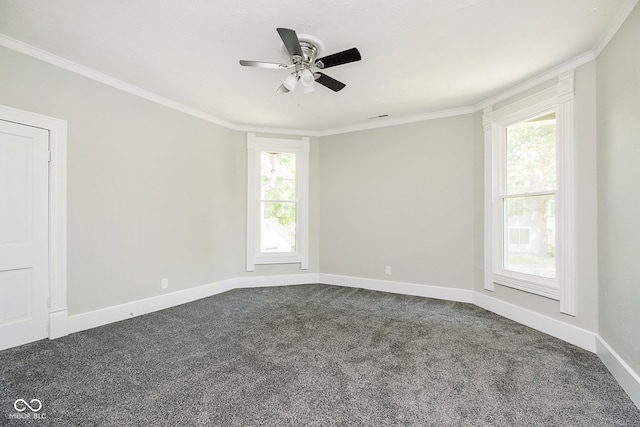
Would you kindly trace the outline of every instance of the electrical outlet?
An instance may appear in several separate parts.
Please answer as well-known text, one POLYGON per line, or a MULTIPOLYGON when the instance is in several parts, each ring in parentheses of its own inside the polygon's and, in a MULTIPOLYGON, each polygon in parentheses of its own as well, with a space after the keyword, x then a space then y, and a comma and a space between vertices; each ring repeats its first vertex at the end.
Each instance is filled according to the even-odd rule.
POLYGON ((386 266, 385 269, 385 274, 387 275, 391 275, 391 266, 386 266))
POLYGON ((161 281, 161 288, 164 289, 168 288, 169 284, 169 279, 167 278, 163 278, 161 281))

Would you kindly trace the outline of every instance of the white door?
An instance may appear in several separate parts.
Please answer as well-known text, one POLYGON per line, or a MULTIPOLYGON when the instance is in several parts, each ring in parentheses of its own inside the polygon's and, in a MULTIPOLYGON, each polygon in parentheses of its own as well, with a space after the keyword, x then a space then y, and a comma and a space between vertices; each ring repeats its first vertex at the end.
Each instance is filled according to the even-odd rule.
POLYGON ((48 336, 48 179, 49 146, 47 130, 0 120, 0 350, 38 340, 48 336))

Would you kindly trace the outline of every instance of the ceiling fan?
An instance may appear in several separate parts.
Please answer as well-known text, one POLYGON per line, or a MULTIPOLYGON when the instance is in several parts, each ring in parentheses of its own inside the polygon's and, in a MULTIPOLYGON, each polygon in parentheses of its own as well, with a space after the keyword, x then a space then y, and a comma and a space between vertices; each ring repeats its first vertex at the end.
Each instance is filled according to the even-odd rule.
POLYGON ((284 47, 291 58, 292 65, 258 61, 240 60, 240 65, 254 67, 293 70, 276 91, 282 93, 292 92, 300 81, 305 94, 315 90, 314 81, 336 92, 344 88, 345 84, 319 71, 323 69, 361 60, 360 52, 355 48, 349 49, 323 57, 317 58, 324 48, 322 42, 313 36, 303 35, 298 36, 294 30, 285 28, 277 28, 277 32, 282 40, 284 47))

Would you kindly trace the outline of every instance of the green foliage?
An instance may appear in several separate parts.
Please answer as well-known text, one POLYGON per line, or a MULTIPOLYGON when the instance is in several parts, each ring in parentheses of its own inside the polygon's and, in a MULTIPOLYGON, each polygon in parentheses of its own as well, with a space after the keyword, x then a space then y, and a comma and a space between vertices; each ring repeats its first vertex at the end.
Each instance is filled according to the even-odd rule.
POLYGON ((262 190, 262 199, 274 202, 265 204, 265 216, 279 219, 279 223, 284 226, 294 224, 296 219, 296 174, 295 170, 296 160, 295 154, 291 153, 263 153, 261 178, 262 190))
MULTIPOLYGON (((548 263, 549 256, 553 258, 555 250, 555 234, 548 230, 550 220, 555 218, 555 195, 545 195, 531 196, 525 194, 538 192, 555 191, 557 187, 556 176, 556 134, 555 113, 551 113, 545 116, 540 117, 508 127, 506 133, 506 189, 506 195, 522 195, 522 198, 512 199, 512 205, 517 200, 523 200, 526 212, 510 211, 510 215, 514 215, 514 221, 517 214, 529 216, 529 224, 538 236, 538 242, 527 256, 527 260, 510 257, 509 262, 515 265, 521 262, 525 265, 533 266, 535 260, 546 260, 541 263, 548 263)), ((553 277, 555 273, 541 272, 533 273, 549 277, 553 277)))
POLYGON ((506 175, 507 194, 552 190, 556 189, 556 124, 545 122, 538 124, 534 122, 523 126, 516 126, 507 128, 506 169, 506 175))
POLYGON ((295 224, 296 214, 296 207, 295 203, 270 203, 265 206, 265 217, 277 218, 279 223, 284 226, 292 224, 295 224))

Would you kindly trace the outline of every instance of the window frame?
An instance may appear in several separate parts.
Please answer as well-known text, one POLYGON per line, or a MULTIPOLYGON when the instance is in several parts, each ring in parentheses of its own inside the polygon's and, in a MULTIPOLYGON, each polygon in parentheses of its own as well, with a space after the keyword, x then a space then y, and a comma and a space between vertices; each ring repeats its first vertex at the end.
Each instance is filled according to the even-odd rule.
POLYGON ((484 109, 483 124, 485 135, 485 238, 485 270, 484 289, 494 292, 496 284, 509 287, 560 301, 560 312, 573 316, 577 315, 576 298, 575 220, 575 177, 574 102, 573 71, 569 71, 558 76, 557 84, 494 111, 491 106, 484 109), (504 269, 504 251, 508 236, 504 236, 505 220, 503 200, 505 193, 502 189, 505 177, 505 157, 504 148, 507 127, 535 117, 554 110, 556 114, 556 230, 556 275, 554 279, 520 273, 504 269))
POLYGON ((299 263, 301 269, 308 269, 309 201, 309 156, 310 146, 308 137, 303 137, 299 139, 289 139, 262 137, 258 136, 254 133, 247 133, 247 216, 246 271, 255 271, 255 265, 264 264, 288 264, 299 263), (260 210, 261 196, 261 152, 292 153, 296 155, 296 198, 295 251, 284 253, 270 252, 260 252, 261 226, 260 210))

